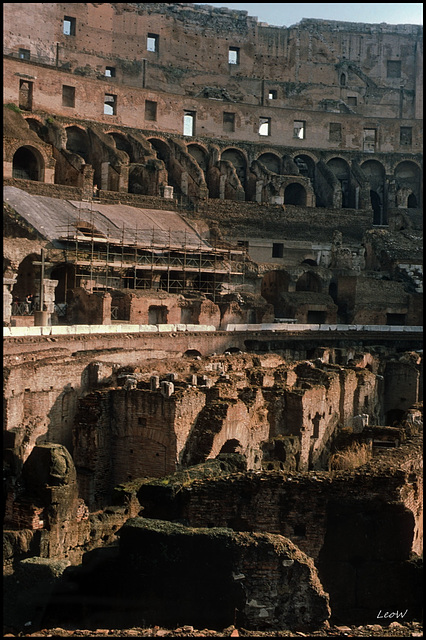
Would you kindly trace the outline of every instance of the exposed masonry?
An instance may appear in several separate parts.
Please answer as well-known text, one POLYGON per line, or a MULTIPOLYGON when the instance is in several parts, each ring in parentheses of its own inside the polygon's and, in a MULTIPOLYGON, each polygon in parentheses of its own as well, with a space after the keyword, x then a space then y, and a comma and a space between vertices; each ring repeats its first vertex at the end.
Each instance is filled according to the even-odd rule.
POLYGON ((26 333, 22 338, 6 332, 4 369, 6 614, 12 627, 62 626, 75 623, 75 607, 85 628, 156 624, 189 625, 282 630, 304 622, 317 630, 329 617, 356 624, 375 619, 378 610, 409 609, 410 620, 420 613, 422 375, 420 332, 377 332, 372 326, 422 326, 422 27, 309 20, 287 26, 268 26, 247 13, 186 3, 5 3, 4 58, 4 325, 26 333), (331 455, 359 444, 371 459, 352 471, 329 471, 331 455), (328 325, 371 325, 364 335, 313 330, 328 325), (111 332, 119 326, 154 327, 155 332, 111 332), (83 608, 94 592, 106 603, 83 608), (256 331, 279 320, 282 331, 256 331), (311 329, 291 337, 293 324, 311 329), (63 605, 71 589, 73 606, 63 605))

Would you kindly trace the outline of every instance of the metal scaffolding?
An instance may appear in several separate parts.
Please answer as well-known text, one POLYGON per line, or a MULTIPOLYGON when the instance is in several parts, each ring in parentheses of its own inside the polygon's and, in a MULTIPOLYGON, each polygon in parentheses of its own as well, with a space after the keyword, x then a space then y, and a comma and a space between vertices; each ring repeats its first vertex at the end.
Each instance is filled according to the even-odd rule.
POLYGON ((92 219, 86 220, 80 217, 76 220, 69 221, 66 229, 59 229, 59 239, 63 248, 64 264, 74 266, 74 287, 81 286, 82 280, 90 280, 94 290, 120 289, 154 289, 173 293, 200 292, 205 294, 214 301, 223 290, 224 285, 231 285, 235 282, 243 283, 245 269, 246 251, 239 249, 227 249, 210 246, 200 239, 198 245, 194 244, 193 237, 189 238, 186 232, 168 230, 128 228, 123 227, 119 235, 116 228, 108 227, 106 233, 99 232, 95 227, 92 219))

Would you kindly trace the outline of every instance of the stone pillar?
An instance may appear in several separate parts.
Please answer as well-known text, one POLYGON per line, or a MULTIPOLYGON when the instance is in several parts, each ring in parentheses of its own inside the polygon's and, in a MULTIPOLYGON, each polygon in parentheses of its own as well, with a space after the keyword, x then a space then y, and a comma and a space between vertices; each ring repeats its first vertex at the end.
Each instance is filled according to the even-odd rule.
POLYGON ((13 297, 11 292, 13 287, 16 282, 16 276, 11 278, 3 278, 3 324, 10 324, 10 319, 11 317, 13 297))
POLYGON ((172 382, 162 381, 161 384, 161 394, 166 398, 171 396, 174 392, 174 385, 172 382))
POLYGON ((159 380, 159 376, 151 376, 150 381, 150 385, 151 391, 157 391, 160 385, 159 380))
POLYGON ((44 303, 46 306, 46 310, 48 313, 50 315, 54 313, 55 290, 58 284, 58 280, 45 279, 43 280, 44 296, 44 303))
POLYGON ((160 188, 160 192, 162 197, 166 199, 173 199, 173 196, 174 190, 173 186, 167 185, 162 185, 160 188))
POLYGON ((219 184, 219 198, 221 199, 225 199, 225 193, 226 181, 227 179, 225 175, 221 175, 220 177, 219 184))
POLYGON ((109 186, 109 167, 110 163, 108 162, 105 162, 101 163, 101 185, 97 185, 103 190, 108 190, 109 186))

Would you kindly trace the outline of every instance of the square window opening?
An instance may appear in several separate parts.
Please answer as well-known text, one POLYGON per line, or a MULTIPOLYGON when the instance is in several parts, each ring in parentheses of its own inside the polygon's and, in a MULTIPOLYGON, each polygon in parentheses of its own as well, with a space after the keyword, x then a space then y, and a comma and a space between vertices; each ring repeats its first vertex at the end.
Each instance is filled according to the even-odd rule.
POLYGON ((19 48, 19 58, 22 59, 29 60, 30 58, 30 50, 21 48, 19 48))
POLYGON ((277 98, 277 90, 269 90, 268 95, 268 99, 272 100, 276 100, 277 98))
POLYGON ((107 66, 105 70, 105 77, 111 77, 111 78, 116 76, 116 71, 115 67, 113 67, 107 66))

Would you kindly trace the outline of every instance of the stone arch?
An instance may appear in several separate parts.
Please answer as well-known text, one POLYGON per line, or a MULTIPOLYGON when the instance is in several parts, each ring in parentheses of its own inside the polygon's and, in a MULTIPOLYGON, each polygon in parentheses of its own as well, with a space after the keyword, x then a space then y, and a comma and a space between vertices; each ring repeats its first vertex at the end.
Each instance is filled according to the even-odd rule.
POLYGON ((12 292, 14 298, 18 298, 20 302, 24 302, 27 295, 36 295, 39 289, 39 285, 37 281, 38 272, 33 265, 33 261, 37 261, 40 260, 40 256, 34 253, 24 258, 19 265, 17 273, 16 281, 13 287, 12 292))
POLYGON ((342 195, 342 208, 348 208, 350 205, 350 169, 349 165, 346 160, 340 157, 334 157, 327 161, 327 167, 331 170, 339 182, 341 187, 342 195))
POLYGON ((129 159, 129 162, 135 162, 134 154, 132 146, 127 137, 122 132, 111 131, 106 134, 114 141, 115 146, 117 149, 126 153, 129 159))
POLYGON ((383 224, 385 216, 386 203, 384 199, 386 175, 385 173, 385 169, 381 162, 373 159, 363 162, 361 168, 370 185, 370 201, 373 212, 373 224, 383 224))
POLYGON ((292 157, 299 170, 299 174, 310 179, 313 184, 315 173, 315 166, 317 161, 318 160, 311 155, 306 153, 298 153, 292 157))
POLYGON ((412 194, 411 203, 416 202, 417 206, 421 206, 421 169, 415 162, 406 160, 396 165, 394 173, 396 182, 396 187, 397 191, 403 189, 407 190, 407 206, 408 204, 408 197, 412 194), (408 193, 409 190, 412 193, 408 193))
POLYGON ((239 440, 235 438, 231 438, 226 441, 222 446, 220 450, 219 454, 224 453, 241 453, 242 449, 242 446, 239 440))
POLYGON ((25 119, 30 130, 34 132, 44 143, 49 144, 50 142, 48 136, 48 130, 46 126, 41 120, 34 116, 25 118, 25 119))
POLYGON ((284 190, 284 204, 287 204, 299 206, 306 206, 307 202, 307 198, 306 189, 300 183, 294 182, 287 185, 284 190))
POLYGON ((204 173, 207 171, 209 162, 209 155, 207 149, 202 145, 195 143, 191 143, 187 145, 187 150, 191 157, 196 161, 200 168, 204 173))
POLYGON ((44 181, 45 167, 45 160, 40 151, 33 146, 27 145, 19 147, 14 153, 12 161, 12 177, 29 180, 42 182, 44 181))
POLYGON ((296 291, 303 291, 321 293, 322 291, 322 285, 321 280, 318 275, 311 271, 307 271, 299 277, 296 283, 296 291))
POLYGON ((256 159, 260 162, 270 171, 277 174, 282 174, 282 163, 281 159, 279 155, 272 152, 264 152, 256 159))
POLYGON ((288 292, 291 279, 290 274, 284 270, 273 270, 275 271, 270 271, 264 274, 261 284, 261 295, 266 301, 274 306, 275 317, 279 317, 279 311, 281 307, 281 295, 288 292))
POLYGON ((192 358, 197 358, 202 356, 201 352, 195 349, 189 349, 183 353, 184 358, 185 357, 192 358))
POLYGON ((229 162, 233 165, 235 169, 242 186, 244 187, 246 179, 247 165, 248 164, 247 159, 245 155, 241 150, 231 147, 222 151, 220 159, 225 160, 229 162))
POLYGON ((90 147, 89 138, 87 132, 84 128, 73 125, 65 128, 66 137, 66 149, 82 158, 86 164, 91 164, 90 159, 90 147))

